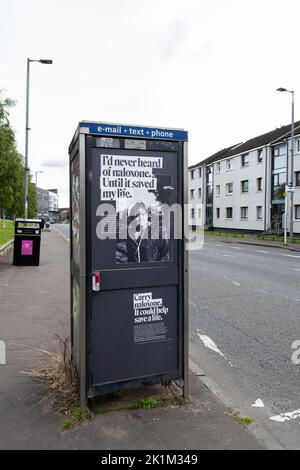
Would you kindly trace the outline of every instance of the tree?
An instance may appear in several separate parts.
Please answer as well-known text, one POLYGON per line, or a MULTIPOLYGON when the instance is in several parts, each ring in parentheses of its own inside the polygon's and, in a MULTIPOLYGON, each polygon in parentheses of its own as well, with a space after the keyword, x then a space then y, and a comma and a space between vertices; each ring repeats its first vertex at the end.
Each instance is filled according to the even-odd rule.
POLYGON ((37 193, 35 184, 31 182, 31 174, 29 177, 28 196, 28 217, 31 218, 36 218, 37 214, 37 193))
MULTIPOLYGON (((5 213, 11 216, 22 216, 24 213, 24 169, 21 155, 18 152, 16 147, 15 134, 11 126, 9 119, 9 110, 15 103, 13 100, 3 97, 3 90, 0 90, 0 209, 4 216, 5 213)), ((36 215, 36 191, 35 186, 29 181, 29 213, 32 217, 36 215)))

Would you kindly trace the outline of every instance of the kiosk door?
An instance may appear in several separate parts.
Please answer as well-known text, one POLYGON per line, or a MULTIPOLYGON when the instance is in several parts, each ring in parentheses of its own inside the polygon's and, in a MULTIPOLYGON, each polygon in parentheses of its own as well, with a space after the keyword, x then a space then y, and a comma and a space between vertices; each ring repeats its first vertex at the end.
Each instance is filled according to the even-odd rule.
POLYGON ((91 240, 87 240, 91 263, 87 265, 87 275, 92 287, 88 299, 89 346, 88 357, 93 361, 88 379, 88 394, 103 393, 140 384, 160 382, 182 377, 182 346, 181 341, 182 315, 181 294, 182 280, 179 265, 182 255, 182 240, 175 237, 176 230, 182 227, 180 215, 168 210, 173 204, 181 204, 182 188, 178 170, 182 155, 180 145, 178 152, 169 152, 129 149, 93 148, 87 153, 87 196, 91 201, 90 212, 91 240))

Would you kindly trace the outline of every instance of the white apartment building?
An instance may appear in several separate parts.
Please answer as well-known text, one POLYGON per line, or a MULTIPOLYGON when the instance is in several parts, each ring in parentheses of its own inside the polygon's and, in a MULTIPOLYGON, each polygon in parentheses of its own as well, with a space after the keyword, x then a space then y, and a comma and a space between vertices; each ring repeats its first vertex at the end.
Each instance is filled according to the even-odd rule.
MULTIPOLYGON (((291 151, 290 126, 285 126, 229 148, 224 149, 199 163, 189 168, 189 201, 191 205, 189 217, 189 226, 198 229, 201 225, 200 212, 203 217, 203 224, 206 228, 210 227, 216 230, 226 230, 260 232, 268 230, 281 231, 284 225, 285 197, 285 184, 293 182, 294 191, 293 195, 294 199, 293 216, 294 233, 300 234, 300 121, 295 123, 294 156, 293 160, 294 164, 293 179, 291 173, 291 151)), ((290 215, 288 210, 288 230, 290 215)))

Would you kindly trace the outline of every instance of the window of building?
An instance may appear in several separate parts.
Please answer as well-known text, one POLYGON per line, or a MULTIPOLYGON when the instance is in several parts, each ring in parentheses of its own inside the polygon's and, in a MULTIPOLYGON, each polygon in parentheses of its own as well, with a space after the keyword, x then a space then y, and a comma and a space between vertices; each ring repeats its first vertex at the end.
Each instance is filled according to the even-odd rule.
POLYGON ((300 205, 295 205, 295 219, 300 219, 300 205))
POLYGON ((220 185, 216 185, 216 196, 220 196, 220 185))
POLYGON ((216 165, 216 172, 219 173, 220 173, 221 169, 221 164, 219 161, 216 165))
POLYGON ((242 207, 240 208, 241 210, 241 219, 248 219, 248 207, 242 207))
POLYGON ((286 144, 282 144, 280 145, 279 145, 275 147, 274 146, 274 150, 273 153, 275 157, 278 156, 282 155, 286 155, 286 144))
POLYGON ((209 166, 211 167, 207 167, 206 175, 207 183, 208 184, 212 184, 213 180, 213 166, 209 166))
POLYGON ((298 172, 295 172, 295 186, 300 186, 300 171, 296 171, 298 172))
POLYGON ((194 170, 191 170, 191 179, 193 180, 195 176, 194 174, 194 170))
POLYGON ((243 154, 241 157, 241 163, 242 167, 245 167, 249 165, 249 154, 247 153, 248 154, 243 154))
POLYGON ((256 215, 258 220, 262 219, 262 206, 257 206, 256 209, 256 215))
POLYGON ((216 218, 219 219, 220 217, 220 208, 216 208, 216 218))
POLYGON ((232 159, 228 159, 227 161, 226 159, 226 170, 228 171, 233 169, 232 159))
POLYGON ((202 218, 202 213, 201 208, 198 208, 198 216, 201 221, 202 218))
POLYGON ((258 220, 262 219, 262 206, 256 206, 256 217, 258 220))
POLYGON ((275 147, 274 146, 273 153, 273 168, 274 170, 287 167, 286 166, 287 154, 287 148, 286 144, 282 144, 282 145, 275 147))
POLYGON ((233 213, 233 208, 231 207, 226 207, 226 218, 228 219, 232 219, 233 213))
POLYGON ((300 139, 297 139, 296 144, 296 152, 299 153, 300 151, 300 139))
POLYGON ((257 191, 262 191, 262 177, 258 177, 260 178, 257 178, 257 191))
POLYGON ((249 188, 249 184, 248 180, 243 180, 245 181, 241 181, 241 192, 243 193, 247 193, 249 188))
POLYGON ((257 154, 257 163, 262 163, 263 161, 263 157, 262 155, 263 151, 262 149, 258 149, 257 154))
POLYGON ((198 188, 198 198, 201 199, 202 192, 201 188, 198 188))
POLYGON ((227 183, 226 186, 226 194, 228 194, 228 195, 233 193, 233 183, 231 182, 232 183, 227 183))
POLYGON ((283 173, 274 174, 273 176, 274 178, 274 185, 275 187, 280 186, 284 184, 285 184, 286 180, 286 173, 285 172, 283 173))
POLYGON ((206 200, 207 204, 213 204, 213 187, 212 185, 208 185, 207 187, 206 196, 206 200))
POLYGON ((195 210, 193 207, 191 210, 191 218, 193 219, 195 214, 195 210))
POLYGON ((201 178, 202 173, 202 169, 200 166, 199 171, 199 178, 201 178))
POLYGON ((280 172, 282 173, 273 174, 273 176, 272 199, 276 200, 280 200, 284 199, 285 188, 286 180, 286 172, 280 172))
POLYGON ((190 198, 193 199, 194 199, 194 189, 191 189, 190 192, 190 198))

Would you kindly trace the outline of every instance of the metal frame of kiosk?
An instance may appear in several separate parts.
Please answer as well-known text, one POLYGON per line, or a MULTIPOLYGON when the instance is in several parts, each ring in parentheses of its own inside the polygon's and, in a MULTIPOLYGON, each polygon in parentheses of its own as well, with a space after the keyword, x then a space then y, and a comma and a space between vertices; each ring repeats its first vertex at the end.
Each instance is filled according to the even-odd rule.
POLYGON ((184 398, 188 399, 188 260, 184 237, 187 219, 184 209, 188 202, 187 132, 181 129, 162 128, 84 121, 79 124, 69 147, 70 171, 70 269, 72 355, 79 375, 81 407, 85 407, 88 399, 95 396, 145 385, 177 380, 181 382, 184 398), (120 194, 131 203, 140 197, 136 187, 151 200, 181 204, 182 216, 180 222, 172 218, 171 239, 166 244, 161 240, 146 243, 141 237, 141 225, 136 230, 136 240, 121 239, 111 240, 101 239, 102 205, 110 202, 121 208, 120 194), (180 224, 181 240, 173 237, 175 224, 180 224))

